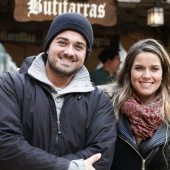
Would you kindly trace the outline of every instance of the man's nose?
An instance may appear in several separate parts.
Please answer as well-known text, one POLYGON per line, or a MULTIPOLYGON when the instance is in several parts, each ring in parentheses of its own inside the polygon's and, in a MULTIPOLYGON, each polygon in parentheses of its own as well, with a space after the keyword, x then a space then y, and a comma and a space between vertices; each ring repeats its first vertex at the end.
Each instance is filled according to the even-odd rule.
POLYGON ((71 56, 74 55, 74 49, 73 45, 69 45, 65 48, 64 53, 71 56))

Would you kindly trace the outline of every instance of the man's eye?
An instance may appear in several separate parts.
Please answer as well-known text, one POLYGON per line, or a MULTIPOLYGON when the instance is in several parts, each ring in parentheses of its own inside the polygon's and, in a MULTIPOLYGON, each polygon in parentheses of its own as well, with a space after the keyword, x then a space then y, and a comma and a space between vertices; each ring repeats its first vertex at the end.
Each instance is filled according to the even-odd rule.
POLYGON ((78 50, 84 50, 84 47, 80 45, 76 45, 75 48, 78 50))
POLYGON ((76 45, 77 50, 78 49, 82 49, 82 46, 78 45, 76 45))
POLYGON ((66 42, 64 41, 58 41, 58 45, 59 44, 63 46, 66 45, 66 42))

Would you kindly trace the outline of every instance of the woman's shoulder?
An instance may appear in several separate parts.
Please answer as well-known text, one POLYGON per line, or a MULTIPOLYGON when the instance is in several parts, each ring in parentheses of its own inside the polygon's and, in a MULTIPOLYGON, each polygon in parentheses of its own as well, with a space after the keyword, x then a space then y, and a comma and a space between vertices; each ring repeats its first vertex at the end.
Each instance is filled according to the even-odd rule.
POLYGON ((116 86, 112 83, 110 84, 103 85, 97 86, 97 87, 101 89, 111 98, 112 98, 115 92, 114 91, 114 86, 116 86))

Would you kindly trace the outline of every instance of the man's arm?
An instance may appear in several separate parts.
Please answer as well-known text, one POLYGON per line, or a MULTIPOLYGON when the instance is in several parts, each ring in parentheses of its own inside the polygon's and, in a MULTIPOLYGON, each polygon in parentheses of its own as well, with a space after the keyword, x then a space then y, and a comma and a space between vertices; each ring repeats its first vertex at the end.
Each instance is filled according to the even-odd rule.
MULTIPOLYGON (((114 153, 115 144, 116 136, 116 120, 111 102, 108 97, 102 91, 99 97, 98 96, 97 105, 94 106, 95 108, 94 113, 90 113, 93 114, 90 125, 87 129, 86 132, 86 141, 84 150, 81 150, 74 154, 70 154, 65 156, 64 157, 70 160, 79 159, 86 159, 94 154, 99 153, 101 153, 101 158, 98 162, 94 163, 94 166, 97 170, 110 169, 114 153)), ((89 105, 90 103, 94 105, 94 101, 89 101, 89 105)))
POLYGON ((85 160, 75 160, 71 161, 70 165, 68 170, 94 170, 93 164, 98 161, 101 157, 101 154, 99 153, 97 154, 96 154, 85 160))
POLYGON ((43 170, 67 170, 69 166, 70 162, 70 161, 64 158, 57 157, 54 155, 50 154, 43 150, 32 146, 24 139, 23 132, 23 127, 21 122, 21 118, 22 116, 21 112, 14 89, 16 88, 10 79, 10 76, 6 76, 6 78, 0 78, 0 169, 5 170, 31 170, 29 169, 36 170, 40 169, 43 170))

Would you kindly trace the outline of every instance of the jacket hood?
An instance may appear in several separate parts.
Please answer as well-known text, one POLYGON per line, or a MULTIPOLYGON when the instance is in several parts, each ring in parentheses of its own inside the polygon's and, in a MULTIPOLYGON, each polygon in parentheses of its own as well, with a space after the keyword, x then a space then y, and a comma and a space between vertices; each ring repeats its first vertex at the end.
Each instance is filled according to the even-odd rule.
MULTIPOLYGON (((21 66, 20 71, 20 73, 24 73, 28 72, 29 75, 34 78, 50 86, 55 90, 56 88, 49 80, 47 77, 45 67, 44 61, 43 57, 44 53, 40 53, 39 55, 35 56, 27 57, 21 66)), ((76 73, 71 81, 68 86, 61 90, 60 95, 61 95, 74 92, 89 92, 94 90, 94 88, 90 80, 90 79, 89 73, 85 66, 82 66, 76 73)))

